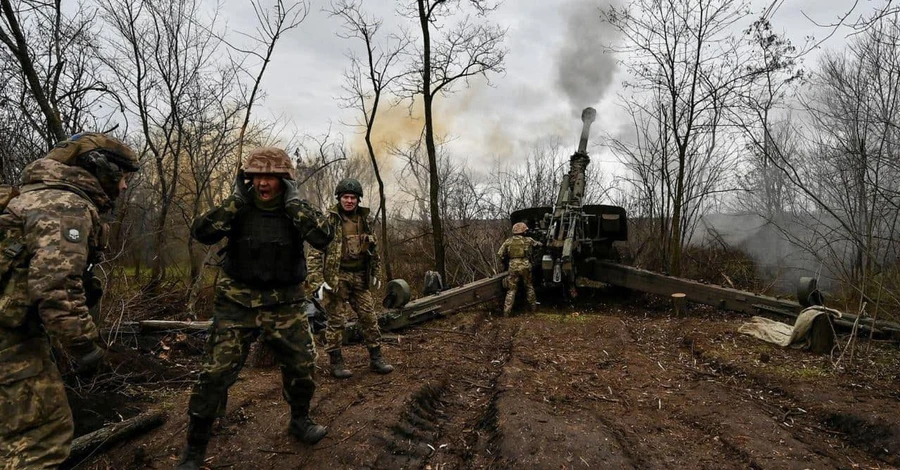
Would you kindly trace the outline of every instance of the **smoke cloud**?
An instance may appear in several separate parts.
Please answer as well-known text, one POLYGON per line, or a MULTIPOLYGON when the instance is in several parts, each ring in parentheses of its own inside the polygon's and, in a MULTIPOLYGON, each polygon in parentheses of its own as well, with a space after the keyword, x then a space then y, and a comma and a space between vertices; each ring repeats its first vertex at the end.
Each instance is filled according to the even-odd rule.
POLYGON ((589 0, 575 0, 565 6, 565 38, 558 54, 556 84, 566 96, 573 111, 577 114, 586 106, 597 106, 612 83, 617 66, 615 57, 611 51, 607 50, 618 38, 618 32, 601 19, 600 12, 611 4, 607 1, 589 0))

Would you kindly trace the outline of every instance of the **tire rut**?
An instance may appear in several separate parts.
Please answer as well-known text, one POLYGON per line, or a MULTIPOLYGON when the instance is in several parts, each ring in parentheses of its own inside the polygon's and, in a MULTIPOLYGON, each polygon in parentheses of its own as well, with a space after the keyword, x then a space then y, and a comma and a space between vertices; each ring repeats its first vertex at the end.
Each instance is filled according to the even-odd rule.
MULTIPOLYGON (((455 370, 436 384, 426 384, 413 394, 394 423, 387 432, 374 439, 383 451, 377 456, 373 468, 381 469, 444 468, 473 468, 473 462, 485 454, 489 455, 498 438, 496 420, 497 381, 510 354, 515 332, 504 339, 504 328, 493 325, 489 334, 480 339, 479 346, 485 347, 482 353, 492 359, 483 362, 491 364, 491 369, 476 376, 475 380, 461 371, 455 370), (461 442, 441 442, 446 436, 462 436, 461 442)), ((491 463, 480 462, 476 468, 493 468, 491 463)))

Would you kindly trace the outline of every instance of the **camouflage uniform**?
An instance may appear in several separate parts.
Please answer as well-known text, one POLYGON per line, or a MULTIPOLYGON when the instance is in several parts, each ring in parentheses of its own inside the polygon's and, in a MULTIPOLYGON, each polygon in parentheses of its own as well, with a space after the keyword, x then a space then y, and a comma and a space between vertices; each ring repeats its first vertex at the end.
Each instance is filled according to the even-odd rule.
POLYGON ((95 176, 83 168, 49 158, 42 158, 24 168, 22 194, 12 200, 0 217, 0 255, 5 286, 0 296, 0 420, 0 469, 55 468, 65 460, 69 453, 74 427, 61 376, 53 360, 47 335, 77 355, 95 349, 99 331, 90 316, 83 278, 105 244, 106 229, 99 214, 108 209, 111 203, 95 176), (17 242, 22 251, 15 255, 17 242))
POLYGON ((508 290, 505 300, 503 312, 504 316, 510 315, 515 301, 519 282, 523 283, 525 287, 527 300, 532 309, 536 309, 536 294, 532 283, 531 260, 534 247, 542 244, 529 237, 522 235, 513 235, 502 244, 497 254, 501 261, 508 258, 509 262, 507 282, 508 290))
MULTIPOLYGON (((222 273, 217 284, 214 317, 197 384, 193 388, 189 405, 189 416, 207 420, 213 420, 225 403, 228 389, 235 382, 248 354, 250 344, 259 336, 272 348, 281 367, 283 379, 283 395, 294 412, 308 413, 310 401, 315 389, 314 377, 316 353, 307 318, 298 304, 306 299, 302 283, 283 287, 264 288, 249 285, 222 273)), ((231 196, 220 206, 196 221, 191 234, 201 243, 212 244, 233 233, 232 223, 244 207, 231 196)), ((304 202, 292 216, 294 225, 302 238, 313 245, 324 248, 331 239, 331 231, 319 212, 304 202)))
POLYGON ((335 234, 334 240, 324 252, 309 250, 308 263, 310 272, 309 281, 312 290, 317 290, 325 281, 333 290, 326 290, 324 296, 324 307, 328 313, 328 319, 326 333, 326 352, 341 350, 345 325, 351 314, 356 313, 366 346, 371 349, 378 347, 381 335, 378 325, 374 301, 370 288, 370 279, 380 274, 381 264, 369 218, 370 210, 364 207, 358 207, 356 212, 360 228, 359 233, 364 239, 361 250, 362 269, 357 271, 348 271, 341 268, 341 263, 348 250, 344 231, 340 205, 338 204, 328 211, 328 221, 335 234))

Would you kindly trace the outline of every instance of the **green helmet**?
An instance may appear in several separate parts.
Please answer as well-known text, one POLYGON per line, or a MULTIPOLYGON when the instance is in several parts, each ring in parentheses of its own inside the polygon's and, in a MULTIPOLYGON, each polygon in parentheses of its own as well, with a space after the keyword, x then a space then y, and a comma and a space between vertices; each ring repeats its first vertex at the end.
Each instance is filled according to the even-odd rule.
POLYGON ((335 191, 335 197, 340 198, 342 194, 349 193, 356 194, 359 198, 363 198, 363 190, 361 185, 359 181, 355 179, 351 178, 347 178, 340 181, 337 185, 335 191))
POLYGON ((68 140, 57 143, 47 157, 69 165, 75 164, 77 158, 93 151, 99 151, 108 161, 117 165, 122 171, 135 172, 141 168, 138 156, 131 147, 119 140, 105 134, 89 132, 72 135, 68 140))

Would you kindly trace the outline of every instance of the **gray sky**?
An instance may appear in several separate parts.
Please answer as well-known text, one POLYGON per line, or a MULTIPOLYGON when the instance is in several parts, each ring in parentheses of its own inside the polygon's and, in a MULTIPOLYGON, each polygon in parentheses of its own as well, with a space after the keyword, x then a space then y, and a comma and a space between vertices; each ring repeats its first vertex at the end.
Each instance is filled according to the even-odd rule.
MULTIPOLYGON (((549 135, 571 136, 573 150, 580 130, 579 114, 582 107, 590 105, 599 109, 593 136, 602 131, 614 133, 624 117, 615 103, 623 77, 615 69, 615 62, 600 46, 615 38, 600 28, 596 9, 605 2, 595 0, 507 0, 489 18, 508 29, 505 45, 509 50, 505 64, 506 74, 491 76, 491 86, 480 80, 473 81, 469 90, 457 85, 458 92, 439 103, 438 125, 452 137, 453 155, 465 157, 471 165, 484 169, 489 165, 481 160, 496 154, 504 158, 516 154, 537 138, 549 135), (560 70, 576 70, 580 73, 567 75, 584 79, 560 81, 560 70)), ((290 32, 278 45, 263 84, 268 96, 258 109, 258 116, 268 118, 281 117, 290 121, 288 128, 303 133, 321 135, 328 131, 345 134, 352 143, 352 130, 341 123, 352 121, 349 111, 340 108, 337 98, 341 93, 342 73, 348 62, 343 52, 357 43, 336 37, 341 22, 321 10, 328 2, 312 0, 310 13, 304 23, 290 32)), ((850 7, 842 0, 785 0, 772 17, 775 30, 786 32, 796 46, 804 44, 808 36, 823 38, 829 32, 813 24, 804 14, 821 23, 833 22, 850 7)), ((230 28, 245 31, 253 27, 252 11, 246 3, 226 4, 224 15, 230 28)), ((369 12, 385 19, 384 32, 405 21, 395 13, 396 2, 367 0, 364 6, 369 12)), ((846 40, 844 32, 839 32, 824 43, 823 48, 840 48, 846 40)), ((405 120, 405 108, 391 114, 394 120, 405 120)), ((760 12, 769 2, 753 3, 753 12, 760 12)), ((807 67, 814 64, 814 54, 806 58, 807 67)), ((608 162, 611 156, 600 156, 599 160, 608 162)))

